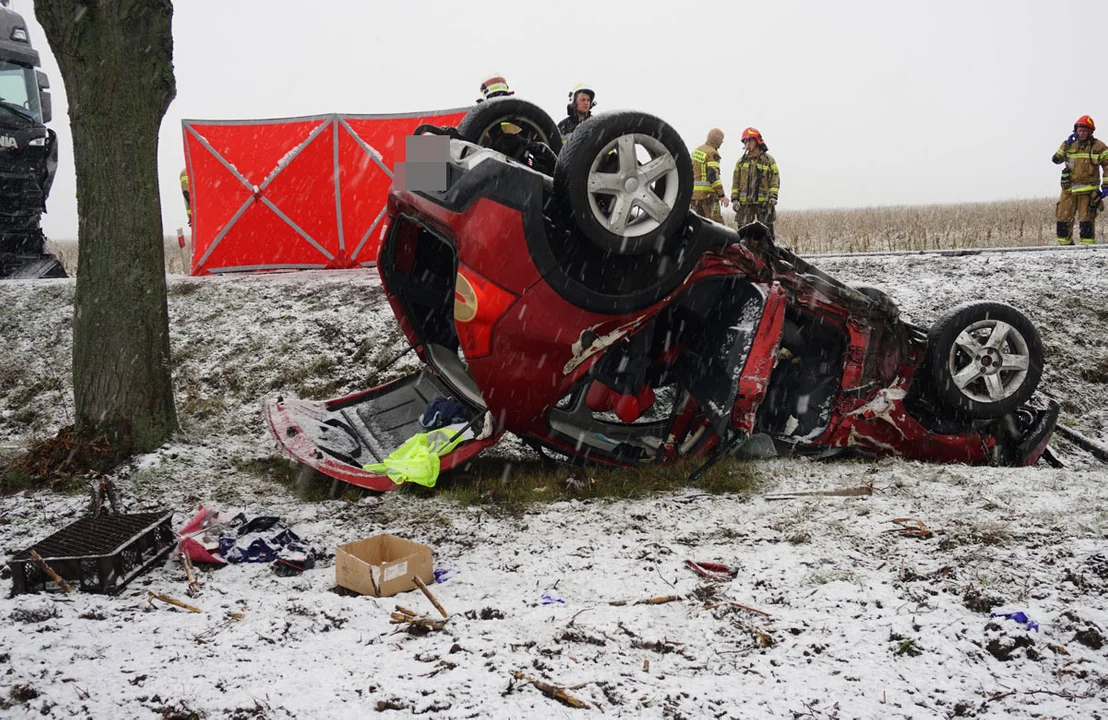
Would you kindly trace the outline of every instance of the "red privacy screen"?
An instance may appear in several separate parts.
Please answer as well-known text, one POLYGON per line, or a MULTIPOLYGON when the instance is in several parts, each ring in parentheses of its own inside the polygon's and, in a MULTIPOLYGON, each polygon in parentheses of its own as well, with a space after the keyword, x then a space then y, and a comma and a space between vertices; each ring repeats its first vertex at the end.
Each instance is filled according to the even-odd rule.
POLYGON ((395 162, 404 160, 404 138, 421 124, 456 126, 468 109, 461 109, 402 115, 330 115, 270 120, 217 121, 185 120, 182 124, 192 212, 192 275, 256 270, 365 267, 375 263, 380 241, 377 230, 383 217, 395 162))

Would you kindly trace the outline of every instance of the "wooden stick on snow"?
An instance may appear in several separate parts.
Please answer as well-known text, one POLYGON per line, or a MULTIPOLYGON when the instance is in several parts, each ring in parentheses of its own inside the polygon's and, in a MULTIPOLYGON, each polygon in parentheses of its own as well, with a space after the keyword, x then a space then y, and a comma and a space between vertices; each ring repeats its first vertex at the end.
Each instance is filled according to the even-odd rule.
POLYGON ((148 591, 148 600, 157 599, 172 605, 182 608, 191 612, 200 613, 201 611, 199 608, 192 606, 165 594, 152 591, 148 591))
POLYGON ((47 564, 35 550, 31 550, 30 555, 32 562, 41 570, 51 578, 54 582, 60 586, 64 593, 71 593, 74 589, 71 585, 51 568, 47 564))
POLYGON ((449 615, 438 601, 432 594, 424 582, 417 576, 413 576, 413 581, 443 617, 444 618, 449 618, 449 615))

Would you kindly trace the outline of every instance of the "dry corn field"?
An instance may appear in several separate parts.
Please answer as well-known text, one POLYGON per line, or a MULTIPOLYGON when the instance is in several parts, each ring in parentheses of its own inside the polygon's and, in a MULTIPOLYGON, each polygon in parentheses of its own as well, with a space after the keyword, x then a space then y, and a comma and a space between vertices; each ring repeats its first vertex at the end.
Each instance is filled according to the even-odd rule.
MULTIPOLYGON (((177 237, 168 235, 163 238, 166 270, 167 274, 188 274, 190 265, 189 257, 190 247, 180 248, 177 237)), ((46 244, 46 251, 54 255, 61 261, 67 272, 71 277, 75 277, 78 264, 78 243, 74 240, 48 240, 46 244)))
MULTIPOLYGON (((1053 197, 988 203, 882 207, 851 209, 784 211, 779 214, 776 225, 777 241, 802 255, 834 253, 878 252, 1048 245, 1056 245, 1056 228, 1053 197)), ((1104 221, 1097 226, 1098 244, 1108 240, 1104 221)))
MULTIPOLYGON (((803 255, 834 253, 852 253, 1055 245, 1054 198, 1040 198, 989 203, 881 207, 850 209, 784 211, 779 214, 776 225, 778 242, 803 255)), ((189 266, 188 249, 180 249, 176 236, 165 236, 164 241, 167 274, 187 274, 189 266)), ((49 241, 46 248, 61 260, 70 274, 75 275, 77 264, 77 243, 71 240, 49 241)), ((1108 218, 1097 225, 1097 242, 1108 243, 1108 218)), ((729 209, 723 209, 725 221, 733 226, 733 215, 729 209)))

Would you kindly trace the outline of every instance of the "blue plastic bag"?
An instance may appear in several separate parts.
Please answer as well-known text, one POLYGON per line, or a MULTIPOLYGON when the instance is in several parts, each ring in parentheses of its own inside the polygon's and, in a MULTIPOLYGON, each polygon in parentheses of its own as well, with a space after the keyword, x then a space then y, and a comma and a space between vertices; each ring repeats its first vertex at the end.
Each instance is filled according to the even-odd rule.
POLYGON ((1039 633, 1039 624, 1035 621, 1031 620, 1023 611, 1014 611, 1012 612, 996 612, 990 613, 990 617, 1004 617, 1024 625, 1027 631, 1034 630, 1039 633))

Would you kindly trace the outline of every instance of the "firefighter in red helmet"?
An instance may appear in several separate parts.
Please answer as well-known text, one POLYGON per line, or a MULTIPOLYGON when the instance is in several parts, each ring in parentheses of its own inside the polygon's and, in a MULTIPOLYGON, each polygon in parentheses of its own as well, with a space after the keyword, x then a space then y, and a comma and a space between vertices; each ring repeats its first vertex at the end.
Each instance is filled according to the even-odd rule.
POLYGON ((1060 198, 1056 206, 1057 236, 1059 245, 1073 245, 1072 224, 1076 214, 1079 224, 1079 237, 1082 244, 1090 245, 1095 244, 1095 220, 1097 212, 1104 208, 1104 198, 1108 196, 1108 145, 1094 137, 1095 123, 1089 115, 1081 115, 1073 125, 1073 132, 1054 154, 1052 160, 1056 164, 1064 164, 1061 181, 1062 188, 1060 198))
POLYGON ((767 152, 768 148, 760 132, 751 126, 742 132, 741 139, 745 151, 734 167, 731 194, 731 199, 739 228, 753 221, 760 221, 768 226, 772 235, 779 190, 779 171, 775 159, 767 152))

